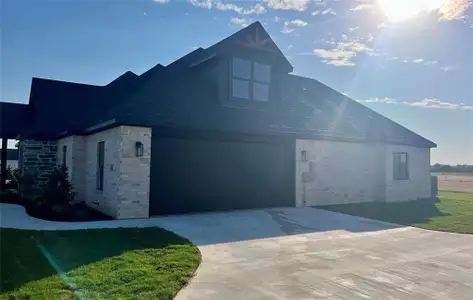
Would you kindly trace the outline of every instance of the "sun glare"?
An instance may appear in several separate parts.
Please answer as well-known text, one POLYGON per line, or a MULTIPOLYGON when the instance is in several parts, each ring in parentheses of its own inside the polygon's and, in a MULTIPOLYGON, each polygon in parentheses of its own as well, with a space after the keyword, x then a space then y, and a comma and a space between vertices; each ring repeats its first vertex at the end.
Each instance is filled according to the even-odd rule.
POLYGON ((441 8, 444 0, 378 0, 379 5, 389 21, 393 22, 397 22, 406 20, 414 17, 423 11, 430 11, 435 10, 441 8))

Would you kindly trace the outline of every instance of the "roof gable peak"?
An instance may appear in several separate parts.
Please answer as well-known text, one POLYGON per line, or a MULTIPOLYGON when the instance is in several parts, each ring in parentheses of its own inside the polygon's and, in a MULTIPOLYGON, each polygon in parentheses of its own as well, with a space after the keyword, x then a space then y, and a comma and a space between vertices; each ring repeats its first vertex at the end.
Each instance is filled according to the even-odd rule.
POLYGON ((275 57, 289 73, 293 71, 293 67, 272 39, 271 37, 259 21, 257 21, 234 33, 228 37, 213 45, 207 49, 209 52, 216 51, 232 52, 243 51, 252 51, 275 57))

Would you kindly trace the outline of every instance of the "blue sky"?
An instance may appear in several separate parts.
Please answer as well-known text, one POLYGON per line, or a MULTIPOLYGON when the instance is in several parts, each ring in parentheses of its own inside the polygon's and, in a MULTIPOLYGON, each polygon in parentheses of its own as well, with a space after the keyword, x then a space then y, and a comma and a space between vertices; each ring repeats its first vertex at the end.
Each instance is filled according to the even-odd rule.
POLYGON ((432 163, 473 163, 473 0, 267 0, 261 1, 187 0, 3 0, 1 12, 1 101, 27 103, 32 76, 102 85, 106 84, 127 70, 140 74, 158 63, 167 64, 198 47, 207 47, 254 21, 259 20, 294 66, 294 73, 314 78, 342 92, 433 141, 439 145, 432 152, 432 163))

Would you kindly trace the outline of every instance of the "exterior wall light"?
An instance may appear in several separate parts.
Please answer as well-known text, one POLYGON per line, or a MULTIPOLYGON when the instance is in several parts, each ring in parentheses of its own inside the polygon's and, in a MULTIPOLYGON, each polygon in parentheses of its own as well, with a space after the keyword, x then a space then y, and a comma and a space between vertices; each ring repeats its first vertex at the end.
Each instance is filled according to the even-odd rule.
POLYGON ((143 143, 138 141, 138 142, 135 143, 135 151, 136 157, 143 157, 144 151, 144 147, 143 143))

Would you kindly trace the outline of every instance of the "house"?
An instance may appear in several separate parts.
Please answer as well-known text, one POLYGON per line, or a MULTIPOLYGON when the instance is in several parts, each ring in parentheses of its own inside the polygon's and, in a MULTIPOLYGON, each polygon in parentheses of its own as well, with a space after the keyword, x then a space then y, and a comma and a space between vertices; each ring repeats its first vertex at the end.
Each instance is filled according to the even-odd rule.
POLYGON ((19 139, 19 168, 23 173, 35 174, 35 189, 40 190, 52 168, 61 163, 67 166, 78 197, 92 207, 115 218, 146 218, 153 215, 221 210, 261 208, 281 206, 308 206, 376 201, 388 202, 413 200, 430 196, 430 150, 435 144, 314 79, 292 75, 293 67, 272 40, 260 23, 256 22, 206 49, 199 48, 166 66, 159 64, 139 76, 128 71, 105 86, 99 86, 37 78, 33 78, 29 105, 1 104, 10 117, 2 125, 2 134, 19 139))

